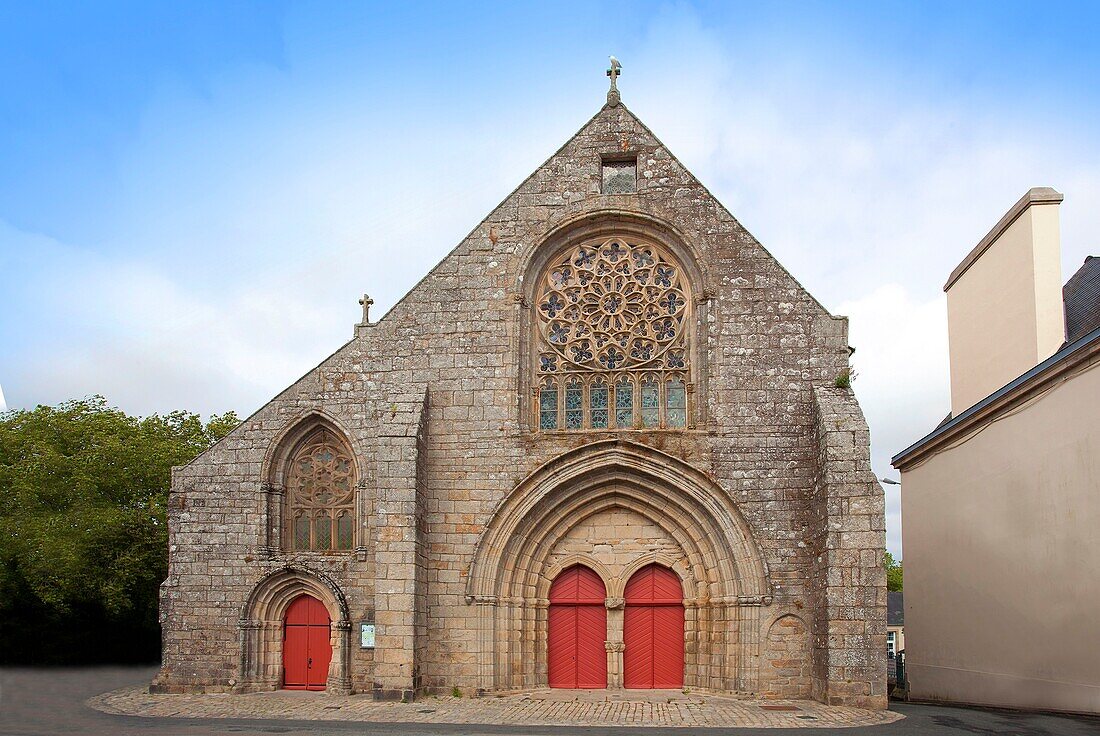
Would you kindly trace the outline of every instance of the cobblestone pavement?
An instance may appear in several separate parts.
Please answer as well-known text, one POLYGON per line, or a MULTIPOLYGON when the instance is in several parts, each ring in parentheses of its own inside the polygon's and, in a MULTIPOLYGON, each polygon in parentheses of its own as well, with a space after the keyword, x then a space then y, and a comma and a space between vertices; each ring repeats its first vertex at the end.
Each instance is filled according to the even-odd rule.
POLYGON ((525 726, 610 726, 722 728, 766 728, 847 727, 885 724, 903 718, 899 713, 826 706, 813 701, 749 700, 721 696, 685 694, 678 691, 624 691, 616 694, 605 691, 538 691, 533 693, 480 698, 426 697, 409 703, 375 701, 367 695, 330 696, 323 693, 286 691, 249 694, 207 694, 201 695, 149 694, 144 686, 129 686, 89 699, 88 704, 96 709, 120 715, 202 718, 305 720, 467 724, 491 724, 525 726))
MULTIPOLYGON (((140 689, 155 675, 156 667, 97 667, 93 668, 0 669, 0 734, 11 736, 221 736, 225 734, 303 736, 355 734, 361 736, 626 736, 635 733, 647 736, 679 736, 701 734, 708 736, 783 736, 966 736, 979 735, 1036 736, 1095 736, 1100 733, 1100 719, 899 703, 892 703, 890 712, 906 716, 890 723, 858 727, 831 727, 821 722, 808 722, 800 729, 721 728, 708 730, 650 726, 642 728, 615 725, 569 728, 561 726, 510 725, 501 723, 471 724, 340 720, 324 707, 331 699, 302 693, 299 702, 320 707, 324 720, 290 720, 266 714, 264 718, 167 717, 148 717, 107 713, 87 706, 85 700, 102 701, 120 688, 144 699, 140 689)), ((565 711, 578 705, 560 701, 542 703, 542 707, 565 711)), ((430 699, 409 705, 412 710, 430 709, 435 700, 430 699)), ((468 701, 448 704, 453 708, 473 705, 468 701)), ((765 712, 810 715, 809 711, 789 712, 765 712)), ((258 696, 257 703, 276 694, 258 696)), ((538 695, 534 697, 564 697, 557 695, 538 695)))

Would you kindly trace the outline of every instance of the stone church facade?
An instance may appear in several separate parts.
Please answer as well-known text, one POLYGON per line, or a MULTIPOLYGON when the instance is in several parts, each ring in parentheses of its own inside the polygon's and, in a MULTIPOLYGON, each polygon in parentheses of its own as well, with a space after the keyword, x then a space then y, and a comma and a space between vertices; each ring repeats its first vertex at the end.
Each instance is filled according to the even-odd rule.
POLYGON ((849 360, 846 319, 832 316, 744 229, 612 93, 607 104, 380 320, 356 325, 355 337, 193 462, 175 470, 169 501, 170 565, 162 590, 163 664, 152 688, 163 691, 251 691, 292 687, 402 699, 459 689, 466 694, 554 687, 672 687, 885 708, 884 499, 869 466, 869 432, 852 392, 835 385, 849 360))

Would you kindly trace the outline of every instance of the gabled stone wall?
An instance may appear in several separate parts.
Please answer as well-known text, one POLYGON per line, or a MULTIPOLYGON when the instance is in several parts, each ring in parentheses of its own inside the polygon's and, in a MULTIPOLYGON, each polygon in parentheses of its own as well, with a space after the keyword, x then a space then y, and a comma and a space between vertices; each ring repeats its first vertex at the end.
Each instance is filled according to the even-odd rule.
MULTIPOLYGON (((164 662, 158 688, 215 690, 256 686, 242 663, 250 593, 264 576, 283 568, 315 572, 343 591, 351 633, 347 668, 351 688, 393 698, 423 692, 475 691, 509 667, 538 679, 536 663, 493 660, 493 643, 537 608, 519 604, 514 622, 499 621, 466 594, 476 545, 503 500, 547 462, 595 442, 617 439, 675 459, 708 480, 708 493, 734 509, 760 559, 769 590, 741 600, 737 595, 710 605, 710 587, 695 596, 708 602, 706 626, 715 633, 697 662, 699 687, 762 692, 770 671, 761 665, 768 632, 775 619, 793 611, 810 623, 815 643, 877 584, 867 581, 881 562, 882 491, 868 483, 866 428, 847 433, 848 449, 822 455, 823 434, 815 397, 847 364, 847 324, 821 307, 624 106, 607 106, 522 184, 377 323, 359 326, 353 339, 247 420, 219 444, 174 474, 169 513, 170 567, 163 590, 164 662), (692 263, 696 346, 693 422, 683 430, 539 433, 533 430, 529 374, 530 270, 548 248, 584 231, 630 227, 675 240, 692 263), (361 466, 357 550, 343 554, 285 553, 268 530, 277 516, 282 490, 270 480, 276 449, 294 427, 323 418, 345 435, 361 466), (601 159, 608 155, 637 154, 637 194, 600 195, 601 159), (846 523, 848 515, 869 534, 857 543, 858 563, 828 549, 817 524, 846 523), (847 472, 860 474, 841 507, 823 500, 836 495, 834 456, 847 472), (377 623, 377 649, 359 649, 357 624, 365 620, 377 623)), ((815 697, 881 706, 874 689, 885 686, 872 662, 879 610, 862 604, 870 627, 830 650, 830 662, 862 651, 863 671, 850 664, 821 668, 815 644, 815 697)), ((692 575, 713 577, 713 559, 692 575)))

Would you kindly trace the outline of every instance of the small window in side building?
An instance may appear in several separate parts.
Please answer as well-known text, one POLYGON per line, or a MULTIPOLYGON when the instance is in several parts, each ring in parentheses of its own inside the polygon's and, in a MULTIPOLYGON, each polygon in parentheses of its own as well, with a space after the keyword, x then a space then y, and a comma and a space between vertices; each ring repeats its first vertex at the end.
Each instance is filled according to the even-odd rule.
POLYGON ((637 191, 637 162, 635 158, 630 160, 604 160, 602 166, 602 193, 607 194, 622 194, 633 193, 637 191))

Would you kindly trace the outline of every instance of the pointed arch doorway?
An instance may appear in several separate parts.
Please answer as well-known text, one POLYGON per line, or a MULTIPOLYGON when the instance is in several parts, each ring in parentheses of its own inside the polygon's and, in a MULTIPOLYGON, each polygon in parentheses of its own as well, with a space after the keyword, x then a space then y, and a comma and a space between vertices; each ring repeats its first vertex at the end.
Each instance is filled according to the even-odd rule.
POLYGON ((332 654, 330 635, 331 621, 327 610, 321 601, 307 594, 297 596, 287 609, 284 628, 283 662, 284 668, 283 689, 325 691, 332 654))
POLYGON ((607 687, 607 657, 605 644, 607 631, 606 588, 598 574, 583 565, 576 565, 561 572, 552 583, 549 596, 550 602, 548 625, 548 683, 551 688, 596 689, 607 687))
POLYGON ((682 587, 679 577, 669 568, 656 564, 651 564, 637 571, 627 582, 624 593, 625 600, 623 670, 623 687, 630 689, 681 689, 684 684, 684 646, 685 622, 682 587))

